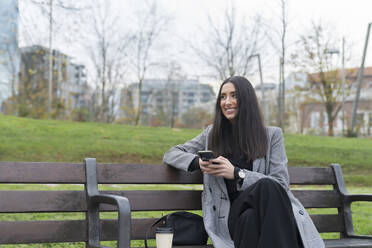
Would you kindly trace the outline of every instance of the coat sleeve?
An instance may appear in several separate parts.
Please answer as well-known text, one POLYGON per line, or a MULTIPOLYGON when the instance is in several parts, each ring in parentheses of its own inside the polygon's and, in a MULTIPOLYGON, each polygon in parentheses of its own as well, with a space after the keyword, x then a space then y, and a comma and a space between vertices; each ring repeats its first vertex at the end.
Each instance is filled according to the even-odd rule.
POLYGON ((209 126, 199 135, 191 140, 190 140, 183 144, 177 145, 173 147, 165 153, 163 159, 163 163, 184 171, 188 171, 189 166, 195 157, 197 157, 196 152, 202 150, 206 150, 206 144, 208 136, 211 126, 209 126))
POLYGON ((244 179, 242 184, 237 184, 238 190, 243 190, 256 182, 262 178, 270 178, 276 181, 282 185, 286 190, 289 190, 289 178, 287 166, 287 162, 288 162, 285 150, 283 134, 281 128, 270 128, 273 130, 268 130, 269 134, 269 146, 268 153, 266 157, 269 161, 265 161, 268 165, 266 170, 266 174, 245 170, 246 176, 244 179))

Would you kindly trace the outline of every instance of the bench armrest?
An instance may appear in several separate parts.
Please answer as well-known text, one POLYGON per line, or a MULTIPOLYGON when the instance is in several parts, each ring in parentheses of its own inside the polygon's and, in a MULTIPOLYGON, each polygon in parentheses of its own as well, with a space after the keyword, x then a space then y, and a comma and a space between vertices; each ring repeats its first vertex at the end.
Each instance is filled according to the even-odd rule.
MULTIPOLYGON (((359 201, 363 201, 372 202, 372 195, 370 194, 344 194, 343 196, 344 198, 345 208, 346 210, 344 211, 347 211, 351 213, 351 203, 359 201)), ((355 235, 353 231, 351 233, 350 231, 345 235, 349 238, 369 239, 372 239, 372 236, 366 235, 355 235)))
POLYGON ((372 195, 368 194, 346 194, 348 195, 344 195, 345 199, 346 202, 351 203, 357 201, 368 201, 372 202, 372 195))
POLYGON ((364 194, 349 194, 347 190, 341 168, 340 164, 331 164, 330 167, 332 168, 335 175, 336 182, 335 186, 336 190, 340 193, 343 207, 341 209, 342 212, 345 230, 343 234, 346 238, 370 238, 369 236, 361 235, 354 235, 353 223, 352 218, 351 203, 357 201, 368 201, 372 202, 372 195, 364 194))
MULTIPOLYGON (((88 200, 88 204, 99 212, 99 204, 108 204, 117 206, 118 210, 118 239, 117 248, 130 248, 130 237, 131 217, 131 213, 130 204, 127 198, 122 196, 107 194, 96 194, 91 196, 90 196, 88 200)), ((104 246, 97 245, 91 244, 90 247, 104 248, 104 246)), ((89 225, 89 229, 94 228, 100 228, 97 226, 93 225, 89 225)), ((99 225, 99 221, 94 223, 99 225)))
POLYGON ((372 239, 372 236, 370 235, 349 235, 348 238, 352 238, 363 239, 372 239))
POLYGON ((85 165, 86 179, 86 194, 88 227, 88 247, 95 248, 104 248, 100 244, 100 228, 99 209, 99 205, 102 203, 113 205, 116 205, 118 209, 118 237, 117 248, 130 248, 131 222, 131 211, 130 204, 127 198, 122 196, 107 194, 103 194, 99 193, 98 189, 97 174, 97 167, 95 158, 85 158, 84 161, 85 165))

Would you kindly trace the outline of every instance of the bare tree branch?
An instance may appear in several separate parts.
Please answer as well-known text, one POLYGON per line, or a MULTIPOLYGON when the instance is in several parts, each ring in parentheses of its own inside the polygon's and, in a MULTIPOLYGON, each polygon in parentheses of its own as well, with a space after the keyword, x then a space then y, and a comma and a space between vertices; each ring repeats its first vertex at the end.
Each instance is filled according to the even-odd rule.
MULTIPOLYGON (((309 73, 308 78, 309 87, 312 93, 318 96, 326 111, 328 119, 328 135, 333 136, 333 123, 336 118, 341 107, 342 84, 341 73, 337 68, 332 57, 332 55, 326 52, 338 46, 338 35, 332 28, 323 24, 313 22, 310 30, 306 30, 305 34, 301 36, 295 54, 304 54, 301 57, 296 55, 292 56, 296 65, 309 73)), ((346 70, 346 79, 354 72, 351 70, 346 70)), ((346 80, 346 86, 349 90, 352 84, 350 80, 346 80)), ((345 94, 350 95, 349 91, 345 94)))
POLYGON ((261 20, 261 16, 256 16, 250 20, 249 25, 245 19, 237 19, 236 9, 231 2, 231 6, 226 9, 222 24, 218 24, 213 21, 211 17, 208 18, 209 22, 208 29, 211 31, 205 32, 205 40, 204 45, 200 46, 191 45, 191 46, 195 53, 214 73, 215 77, 221 80, 225 79, 230 76, 237 75, 246 76, 253 71, 250 65, 250 60, 252 55, 258 53, 259 43, 264 43, 264 39, 260 24, 261 20))
POLYGON ((158 39, 161 33, 166 29, 169 19, 166 15, 159 14, 157 5, 156 1, 150 1, 146 7, 145 11, 141 10, 140 14, 136 15, 137 19, 137 24, 138 26, 136 32, 137 33, 134 37, 133 47, 133 51, 135 73, 139 84, 138 89, 138 97, 137 106, 135 112, 135 117, 134 124, 139 125, 142 109, 142 84, 148 70, 151 67, 156 64, 151 60, 151 53, 153 49, 155 43, 158 39))

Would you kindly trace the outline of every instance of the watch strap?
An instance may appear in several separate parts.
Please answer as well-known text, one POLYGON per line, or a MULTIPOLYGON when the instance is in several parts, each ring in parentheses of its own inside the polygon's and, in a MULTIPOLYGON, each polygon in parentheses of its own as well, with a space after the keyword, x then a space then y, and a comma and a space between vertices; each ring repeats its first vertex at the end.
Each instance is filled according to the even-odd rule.
POLYGON ((240 168, 236 166, 234 168, 234 178, 235 180, 239 179, 239 175, 238 174, 240 170, 240 168))

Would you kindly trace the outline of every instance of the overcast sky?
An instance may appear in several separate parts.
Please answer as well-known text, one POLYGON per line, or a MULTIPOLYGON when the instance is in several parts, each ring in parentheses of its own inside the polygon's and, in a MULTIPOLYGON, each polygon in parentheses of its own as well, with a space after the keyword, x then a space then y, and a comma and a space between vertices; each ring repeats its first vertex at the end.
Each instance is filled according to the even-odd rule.
MULTIPOLYGON (((360 66, 362 54, 368 23, 372 21, 372 0, 288 0, 288 20, 289 24, 288 37, 289 44, 294 42, 310 25, 312 21, 319 21, 332 26, 337 33, 346 37, 347 41, 353 44, 353 60, 350 65, 353 66, 360 66)), ((201 30, 205 30, 208 25, 208 17, 217 20, 223 16, 228 2, 227 0, 157 0, 162 11, 171 17, 171 23, 168 31, 164 39, 166 43, 171 44, 173 48, 166 51, 180 61, 183 68, 190 76, 203 75, 203 65, 187 50, 187 46, 182 42, 186 40, 191 41, 199 39, 202 34, 201 30)), ((244 16, 249 17, 257 13, 261 14, 270 25, 279 25, 278 20, 279 10, 279 0, 232 0, 240 17, 244 16)), ((277 83, 278 65, 278 56, 272 52, 263 64, 264 74, 264 81, 277 83)), ((118 10, 124 18, 123 21, 123 27, 127 23, 125 18, 128 13, 132 13, 137 9, 140 1, 136 0, 106 0, 118 5, 118 10)), ((86 61, 82 54, 76 52, 81 48, 74 48, 74 44, 69 44, 56 40, 55 47, 76 58, 77 61, 86 61)), ((372 39, 370 39, 367 57, 366 66, 372 66, 372 39)), ((32 11, 24 4, 20 7, 20 11, 32 11)), ((255 75, 253 81, 254 85, 258 75, 255 75)), ((41 27, 45 32, 47 26, 41 27)), ((21 37, 21 45, 25 44, 21 37)), ((29 0, 19 0, 24 2, 29 0)), ((164 53, 163 49, 159 52, 164 53)), ((288 70, 287 74, 292 71, 288 70)), ((340 47, 335 48, 341 48, 341 40, 340 47)))
MULTIPOLYGON (((361 60, 367 29, 368 22, 372 22, 372 0, 367 0, 288 0, 288 15, 289 29, 288 33, 289 43, 292 42, 309 27, 312 21, 320 21, 335 28, 335 32, 346 37, 347 41, 353 44, 353 53, 355 57, 351 63, 355 66, 360 66, 361 60)), ((176 16, 177 29, 182 30, 183 35, 191 37, 197 28, 207 23, 207 14, 215 17, 222 16, 227 2, 226 0, 179 0, 175 1, 169 0, 161 0, 163 6, 167 6, 167 9, 176 16)), ((241 15, 252 15, 259 12, 268 22, 278 24, 276 16, 280 10, 278 0, 233 0, 234 4, 241 15)), ((372 66, 372 38, 370 38, 366 61, 366 66, 372 66)), ((271 81, 277 78, 269 75, 278 71, 277 65, 267 68, 272 71, 264 81, 271 81)), ((340 46, 335 48, 341 49, 341 40, 340 46)))

